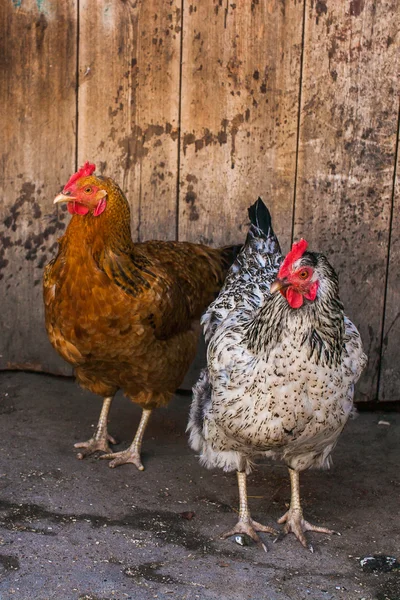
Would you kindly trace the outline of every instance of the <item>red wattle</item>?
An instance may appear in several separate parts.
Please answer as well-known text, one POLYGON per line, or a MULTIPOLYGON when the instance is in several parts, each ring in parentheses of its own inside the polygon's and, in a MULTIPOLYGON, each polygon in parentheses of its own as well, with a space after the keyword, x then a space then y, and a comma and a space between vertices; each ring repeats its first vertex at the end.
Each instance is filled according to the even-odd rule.
POLYGON ((88 208, 83 205, 79 203, 74 201, 75 202, 68 202, 68 206, 67 207, 70 214, 74 214, 85 215, 89 212, 89 208, 88 208))
POLYGON ((287 290, 286 294, 286 298, 289 304, 292 308, 299 308, 302 306, 303 302, 303 295, 299 292, 297 292, 294 288, 290 287, 287 290))

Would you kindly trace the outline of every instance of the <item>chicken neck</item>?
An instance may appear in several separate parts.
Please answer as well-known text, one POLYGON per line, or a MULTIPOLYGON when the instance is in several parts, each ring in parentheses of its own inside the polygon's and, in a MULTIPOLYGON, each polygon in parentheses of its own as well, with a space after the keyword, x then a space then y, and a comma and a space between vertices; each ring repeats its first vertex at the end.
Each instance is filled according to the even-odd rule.
POLYGON ((129 204, 119 187, 111 179, 104 179, 103 186, 107 193, 107 208, 101 215, 95 216, 91 213, 84 216, 78 215, 74 215, 71 220, 68 227, 68 246, 74 248, 79 242, 79 246, 90 248, 94 255, 106 249, 116 252, 130 253, 134 248, 131 233, 129 204))
POLYGON ((297 343, 306 350, 308 359, 312 358, 317 363, 328 364, 332 366, 340 364, 343 350, 344 328, 344 318, 343 307, 338 295, 336 283, 332 281, 325 284, 326 289, 320 297, 313 302, 305 303, 300 309, 292 309, 280 294, 275 294, 267 298, 264 304, 252 321, 249 326, 247 335, 249 348, 256 354, 262 353, 267 354, 295 331, 297 343))

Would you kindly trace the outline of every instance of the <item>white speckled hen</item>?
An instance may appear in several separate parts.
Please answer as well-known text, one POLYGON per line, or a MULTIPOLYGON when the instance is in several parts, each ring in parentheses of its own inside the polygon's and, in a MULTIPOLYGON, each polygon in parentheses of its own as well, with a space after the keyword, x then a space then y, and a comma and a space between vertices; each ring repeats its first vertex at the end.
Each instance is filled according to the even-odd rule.
POLYGON ((219 467, 227 471, 237 471, 240 500, 239 520, 234 529, 222 537, 244 532, 261 544, 257 531, 275 531, 252 520, 248 508, 246 489, 246 474, 250 472, 253 460, 261 456, 268 456, 282 461, 289 469, 291 484, 291 501, 289 511, 277 522, 285 524, 282 535, 292 531, 306 548, 305 531, 332 533, 329 529, 313 526, 303 518, 299 490, 299 472, 311 467, 327 468, 330 463, 330 454, 353 409, 354 387, 366 363, 359 334, 355 326, 344 314, 339 295, 337 275, 324 255, 307 251, 307 241, 296 242, 284 260, 276 237, 273 231, 269 212, 260 198, 249 210, 251 224, 245 246, 237 258, 217 299, 211 304, 202 321, 208 346, 208 366, 202 373, 194 389, 194 397, 189 420, 190 444, 200 455, 201 463, 208 468, 219 467))

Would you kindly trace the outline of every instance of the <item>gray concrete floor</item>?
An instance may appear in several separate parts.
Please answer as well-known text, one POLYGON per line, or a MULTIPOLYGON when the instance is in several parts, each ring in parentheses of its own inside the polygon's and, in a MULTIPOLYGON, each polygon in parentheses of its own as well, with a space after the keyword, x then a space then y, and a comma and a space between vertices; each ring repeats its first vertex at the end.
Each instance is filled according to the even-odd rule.
MULTIPOLYGON (((146 600, 156 598, 160 600, 305 600, 400 600, 400 571, 364 573, 359 560, 366 555, 381 554, 400 557, 400 413, 364 413, 349 423, 334 453, 334 468, 328 472, 305 472, 301 478, 303 505, 306 518, 342 532, 342 537, 310 534, 315 551, 312 555, 291 535, 274 545, 271 536, 264 536, 269 550, 266 554, 254 545, 241 547, 232 540, 221 541, 218 535, 236 523, 237 492, 235 475, 203 470, 187 444, 185 429, 190 398, 177 396, 169 407, 155 412, 148 428, 143 449, 144 473, 129 465, 109 470, 107 462, 92 457, 78 462, 72 443, 88 439, 97 420, 101 404, 100 399, 80 389, 72 380, 25 373, 1 373, 0 378, 0 489, 0 599, 39 600, 146 600), (187 512, 195 513, 191 519, 184 518, 187 512), (382 419, 391 425, 378 425, 382 419)), ((289 480, 284 466, 263 464, 248 478, 252 515, 262 523, 273 524, 284 511, 289 497, 289 480)), ((109 431, 122 441, 116 449, 125 448, 132 439, 141 411, 120 395, 112 408, 109 431)))

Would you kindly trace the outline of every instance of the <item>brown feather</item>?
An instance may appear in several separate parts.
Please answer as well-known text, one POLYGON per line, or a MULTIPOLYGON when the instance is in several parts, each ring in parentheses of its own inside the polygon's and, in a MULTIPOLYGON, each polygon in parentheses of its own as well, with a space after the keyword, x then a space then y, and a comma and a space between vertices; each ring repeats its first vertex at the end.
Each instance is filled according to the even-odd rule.
POLYGON ((96 184, 107 191, 107 209, 96 218, 90 211, 87 215, 74 215, 65 234, 59 241, 59 253, 46 267, 44 277, 44 298, 47 330, 51 343, 63 358, 74 366, 77 380, 83 387, 103 396, 111 396, 119 389, 142 407, 152 408, 166 404, 181 382, 194 357, 199 331, 198 320, 221 286, 230 263, 232 251, 228 249, 215 249, 190 243, 154 241, 134 244, 131 239, 129 206, 122 192, 112 180, 91 176, 85 178, 85 184, 96 184))

